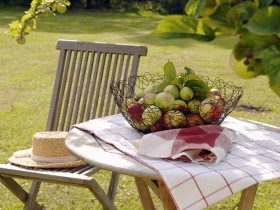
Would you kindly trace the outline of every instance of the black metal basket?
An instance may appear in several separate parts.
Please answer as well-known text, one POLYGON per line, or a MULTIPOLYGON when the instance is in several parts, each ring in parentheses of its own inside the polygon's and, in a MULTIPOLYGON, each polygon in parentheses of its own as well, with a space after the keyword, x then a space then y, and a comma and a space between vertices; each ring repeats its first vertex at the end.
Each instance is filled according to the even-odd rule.
POLYGON ((242 87, 237 87, 231 82, 225 82, 217 77, 213 80, 204 76, 200 76, 205 83, 210 87, 218 89, 221 93, 223 97, 222 100, 222 110, 216 119, 208 120, 208 116, 215 118, 213 113, 217 113, 220 106, 212 106, 216 109, 211 109, 211 113, 206 113, 200 112, 204 119, 201 121, 202 117, 198 114, 191 113, 188 109, 184 110, 180 110, 173 105, 167 108, 161 108, 160 113, 156 103, 155 105, 149 105, 136 100, 135 90, 142 89, 152 84, 156 85, 163 81, 165 75, 145 73, 144 75, 132 76, 123 80, 112 83, 110 89, 114 97, 116 103, 121 113, 131 126, 142 133, 147 133, 170 129, 195 126, 205 124, 221 124, 227 115, 228 116, 235 108, 243 93, 242 87), (137 111, 134 113, 128 113, 128 107, 135 103, 140 107, 141 111, 137 111), (143 109, 149 116, 153 116, 150 121, 146 119, 145 121, 142 120, 143 109), (143 107, 141 108, 139 104, 143 107))

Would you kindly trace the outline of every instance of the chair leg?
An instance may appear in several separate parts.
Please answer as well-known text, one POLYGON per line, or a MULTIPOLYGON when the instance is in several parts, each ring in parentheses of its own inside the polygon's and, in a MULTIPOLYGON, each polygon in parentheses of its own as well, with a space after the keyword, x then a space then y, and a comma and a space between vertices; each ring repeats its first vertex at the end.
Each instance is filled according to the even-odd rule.
POLYGON ((162 201, 164 208, 164 210, 176 210, 177 208, 174 203, 173 199, 171 198, 169 190, 168 190, 163 181, 160 180, 159 183, 159 188, 162 201))
POLYGON ((112 172, 111 179, 108 191, 108 193, 107 193, 109 198, 113 201, 114 201, 117 189, 119 178, 119 173, 112 172))
POLYGON ((103 190, 99 185, 94 178, 93 178, 86 182, 86 184, 88 188, 93 194, 103 207, 104 209, 109 210, 117 210, 117 209, 113 202, 103 190))
POLYGON ((41 182, 39 181, 33 181, 28 195, 27 199, 25 203, 25 205, 23 209, 26 210, 33 210, 35 207, 36 199, 40 188, 41 182))
POLYGON ((135 178, 135 181, 139 195, 140 199, 142 203, 143 208, 146 210, 155 210, 154 204, 152 199, 150 193, 148 186, 145 181, 141 178, 137 177, 133 177, 135 178))
MULTIPOLYGON (((22 201, 25 205, 28 200, 29 195, 28 194, 15 180, 9 177, 1 176, 0 174, 0 180, 4 185, 6 187, 21 201, 22 201)), ((33 204, 33 209, 43 209, 35 200, 33 204)))
POLYGON ((241 196, 238 208, 240 210, 249 210, 253 208, 253 206, 255 198, 256 192, 257 192, 258 184, 255 184, 243 190, 241 196))

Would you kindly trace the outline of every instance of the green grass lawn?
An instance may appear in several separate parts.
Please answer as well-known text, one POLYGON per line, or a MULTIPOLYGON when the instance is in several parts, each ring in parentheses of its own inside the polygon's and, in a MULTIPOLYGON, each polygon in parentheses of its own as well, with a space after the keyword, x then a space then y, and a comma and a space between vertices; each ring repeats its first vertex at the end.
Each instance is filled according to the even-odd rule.
MULTIPOLYGON (((38 29, 30 34, 25 45, 17 45, 14 39, 3 34, 9 22, 23 15, 23 9, 0 8, 0 131, 0 163, 5 163, 10 155, 15 151, 31 147, 31 138, 34 133, 44 130, 49 105, 52 91, 58 56, 58 52, 55 48, 57 39, 69 39, 73 40, 105 42, 139 44, 148 46, 148 56, 142 59, 140 64, 139 73, 150 72, 163 72, 162 68, 165 62, 172 61, 179 72, 186 66, 190 67, 200 74, 212 77, 218 76, 226 81, 232 81, 237 85, 243 87, 245 92, 239 104, 262 108, 258 111, 248 110, 231 112, 231 116, 245 118, 280 126, 280 98, 269 89, 267 77, 262 76, 252 80, 244 80, 237 77, 227 66, 227 60, 232 48, 237 41, 236 37, 220 37, 211 42, 199 42, 189 39, 161 40, 150 35, 152 31, 162 18, 161 16, 140 16, 135 14, 107 13, 78 13, 70 12, 54 17, 38 19, 38 29)), ((44 184, 37 200, 48 209, 101 209, 101 207, 88 190, 78 188, 48 184, 44 184)), ((260 184, 254 208, 267 210, 280 209, 280 200, 279 179, 260 184)), ((122 175, 116 199, 116 204, 119 209, 142 209, 133 178, 122 175)), ((0 183, 0 209, 22 209, 22 204, 0 183)), ((236 194, 208 209, 237 209, 239 194, 236 194)), ((109 180, 109 172, 103 171, 95 176, 105 189, 108 183, 103 180, 109 180)), ((23 185, 28 187, 30 183, 23 181, 23 185)), ((160 203, 156 200, 159 209, 161 209, 160 203)))

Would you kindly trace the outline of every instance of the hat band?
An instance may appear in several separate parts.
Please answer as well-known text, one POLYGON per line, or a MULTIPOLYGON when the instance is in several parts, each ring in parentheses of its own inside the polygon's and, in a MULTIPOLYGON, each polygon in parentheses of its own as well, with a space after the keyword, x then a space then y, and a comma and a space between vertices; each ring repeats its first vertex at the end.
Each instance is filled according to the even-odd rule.
POLYGON ((79 160, 76 157, 72 156, 56 157, 46 157, 38 156, 31 154, 31 159, 34 161, 38 162, 53 163, 65 163, 75 161, 79 160))

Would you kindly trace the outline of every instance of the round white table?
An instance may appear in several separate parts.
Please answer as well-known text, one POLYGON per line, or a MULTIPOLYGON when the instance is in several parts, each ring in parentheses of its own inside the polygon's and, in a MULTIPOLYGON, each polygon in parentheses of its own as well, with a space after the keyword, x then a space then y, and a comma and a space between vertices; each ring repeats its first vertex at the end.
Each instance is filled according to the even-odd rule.
POLYGON ((137 188, 142 205, 144 209, 155 209, 148 187, 151 187, 158 197, 160 197, 165 210, 171 210, 176 209, 175 205, 167 189, 157 173, 155 171, 136 160, 128 156, 116 149, 112 146, 97 140, 89 133, 76 128, 73 128, 69 133, 65 141, 65 144, 72 154, 78 158, 89 164, 97 167, 101 169, 107 170, 121 174, 129 175, 134 177, 137 188), (153 181, 153 180, 157 180, 157 183, 153 181))
MULTIPOLYGON (((141 201, 144 209, 155 209, 150 195, 148 185, 156 193, 163 203, 164 209, 169 210, 177 209, 175 205, 169 191, 162 180, 160 175, 156 171, 133 158, 123 153, 110 144, 105 143, 105 142, 93 137, 90 133, 74 127, 67 136, 65 142, 66 146, 73 155, 91 165, 120 174, 126 174, 134 177, 141 201)), ((237 126, 246 134, 254 135, 258 138, 257 134, 263 136, 270 135, 265 142, 269 147, 270 142, 278 143, 280 131, 278 127, 252 121, 240 119, 229 118, 226 123, 231 126, 237 126)), ((249 185, 245 188, 242 188, 242 194, 239 205, 239 209, 251 209, 253 205, 258 183, 249 185)), ((118 117, 107 117, 108 123, 103 117, 94 122, 103 123, 106 121, 106 128, 111 131, 110 126, 113 126, 117 124, 109 124, 115 121, 118 117)), ((116 134, 110 132, 109 138, 112 139, 116 134)), ((278 160, 273 160, 278 167, 279 162, 278 160)), ((88 125, 92 126, 92 124, 85 122, 88 125)), ((241 161, 244 162, 243 160, 241 157, 241 161)))
POLYGON ((69 133, 65 142, 66 146, 70 151, 73 155, 87 163, 98 167, 103 169, 108 170, 127 175, 159 179, 159 175, 155 171, 148 167, 142 164, 138 161, 124 154, 112 146, 96 140, 93 136, 86 132, 76 128, 73 128, 69 133), (106 150, 103 148, 106 147, 106 150))

